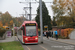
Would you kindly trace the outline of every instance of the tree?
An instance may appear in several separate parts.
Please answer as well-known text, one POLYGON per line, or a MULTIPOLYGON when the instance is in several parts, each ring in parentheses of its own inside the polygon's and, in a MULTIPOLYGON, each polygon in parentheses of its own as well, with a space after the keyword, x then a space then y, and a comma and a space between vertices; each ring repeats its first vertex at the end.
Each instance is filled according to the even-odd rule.
POLYGON ((0 18, 2 14, 2 13, 1 11, 0 14, 0 18))
POLYGON ((60 22, 61 21, 58 21, 61 15, 62 17, 65 13, 65 9, 64 11, 63 6, 64 5, 63 0, 53 0, 52 10, 53 10, 54 15, 56 19, 55 19, 57 22, 57 26, 59 26, 60 22))
POLYGON ((23 18, 25 22, 27 19, 25 17, 21 16, 19 17, 14 17, 13 20, 13 24, 14 22, 16 27, 17 26, 18 27, 22 25, 23 21, 23 18))
POLYGON ((69 27, 70 24, 70 27, 72 23, 74 27, 75 23, 74 25, 75 21, 75 5, 74 7, 75 3, 74 1, 75 1, 75 0, 57 0, 53 0, 52 10, 53 10, 54 15, 56 18, 57 22, 57 26, 65 25, 65 26, 69 27), (66 17, 66 21, 64 21, 65 19, 66 17))
POLYGON ((0 27, 4 26, 3 25, 1 21, 0 22, 0 27))
POLYGON ((53 16, 53 21, 52 22, 53 26, 57 26, 55 19, 56 17, 53 16))
MULTIPOLYGON (((13 22, 15 25, 15 26, 19 27, 19 25, 20 27, 23 22, 23 16, 19 17, 13 17, 8 13, 10 12, 1 13, 0 11, 0 26, 7 26, 11 28, 13 27, 13 22)), ((24 20, 28 20, 25 18, 24 16, 24 20)))
POLYGON ((13 20, 11 20, 10 23, 10 27, 13 27, 13 20))
POLYGON ((53 12, 56 17, 57 18, 58 18, 64 14, 65 14, 65 12, 63 8, 64 2, 63 4, 63 0, 53 0, 53 3, 52 8, 53 12))
MULTIPOLYGON (((42 14, 43 24, 43 28, 44 30, 44 26, 47 25, 48 25, 48 30, 51 30, 52 29, 51 20, 51 16, 47 15, 49 14, 45 4, 46 3, 42 2, 42 14)), ((39 11, 40 11, 38 6, 37 11, 37 17, 36 15, 35 19, 38 24, 39 29, 40 27, 40 16, 39 18, 40 14, 39 11)))
POLYGON ((8 13, 10 12, 5 12, 5 13, 1 15, 1 20, 3 24, 4 25, 8 25, 10 28, 10 21, 12 20, 12 16, 8 13))

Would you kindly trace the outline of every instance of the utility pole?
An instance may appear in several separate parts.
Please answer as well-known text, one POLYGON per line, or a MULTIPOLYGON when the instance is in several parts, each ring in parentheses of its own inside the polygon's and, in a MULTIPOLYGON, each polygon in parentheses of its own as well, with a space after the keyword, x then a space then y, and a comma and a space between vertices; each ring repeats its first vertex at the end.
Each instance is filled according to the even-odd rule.
POLYGON ((14 35, 14 30, 15 24, 13 22, 13 37, 14 35))
POLYGON ((17 28, 18 26, 18 15, 16 11, 16 15, 17 23, 17 28))
MULTIPOLYGON (((40 10, 40 21, 41 33, 41 41, 40 39, 41 43, 43 43, 43 29, 42 25, 43 27, 42 15, 42 0, 39 0, 40 10)), ((50 2, 45 2, 48 3, 52 3, 50 2)))
MULTIPOLYGON (((29 2, 29 11, 30 9, 29 19, 31 22, 31 2, 29 2)), ((26 2, 19 2, 22 3, 28 3, 26 2)))
POLYGON ((13 22, 13 35, 15 41, 15 29, 14 31, 15 24, 13 22))
POLYGON ((30 15, 29 19, 31 22, 31 2, 29 2, 30 8, 30 15))
POLYGON ((31 22, 31 6, 29 7, 24 7, 23 9, 25 12, 25 16, 28 17, 29 15, 29 19, 31 22), (26 14, 29 13, 25 10, 28 8, 30 8, 30 14, 26 14))
POLYGON ((40 21, 41 33, 41 40, 40 40, 42 44, 43 42, 43 30, 42 25, 43 27, 42 22, 43 24, 42 19, 42 0, 39 0, 40 10, 40 21))

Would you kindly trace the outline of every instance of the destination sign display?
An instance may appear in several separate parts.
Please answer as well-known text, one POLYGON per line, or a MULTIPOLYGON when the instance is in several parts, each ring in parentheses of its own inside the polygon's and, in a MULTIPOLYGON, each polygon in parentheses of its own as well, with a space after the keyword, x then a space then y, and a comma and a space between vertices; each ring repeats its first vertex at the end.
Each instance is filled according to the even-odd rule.
POLYGON ((26 24, 26 26, 36 26, 36 24, 34 23, 30 23, 26 24))

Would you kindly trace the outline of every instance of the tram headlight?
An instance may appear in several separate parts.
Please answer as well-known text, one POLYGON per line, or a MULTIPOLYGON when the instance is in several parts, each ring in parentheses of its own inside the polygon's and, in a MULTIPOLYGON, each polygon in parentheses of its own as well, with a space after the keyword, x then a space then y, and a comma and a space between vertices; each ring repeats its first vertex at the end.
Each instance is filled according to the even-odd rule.
POLYGON ((25 40, 28 40, 28 38, 25 38, 25 40))
POLYGON ((36 37, 35 39, 37 40, 39 38, 36 37))

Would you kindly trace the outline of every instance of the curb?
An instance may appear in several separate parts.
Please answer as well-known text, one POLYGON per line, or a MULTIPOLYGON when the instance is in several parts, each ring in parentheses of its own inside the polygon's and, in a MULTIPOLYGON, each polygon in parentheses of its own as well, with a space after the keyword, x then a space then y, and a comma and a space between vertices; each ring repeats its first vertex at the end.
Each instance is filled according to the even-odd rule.
MULTIPOLYGON (((56 41, 61 42, 73 45, 75 45, 75 43, 67 42, 62 41, 58 40, 53 40, 56 41)), ((49 39, 52 40, 54 39, 49 39)))
POLYGON ((0 44, 1 43, 7 42, 18 41, 17 37, 15 36, 10 38, 12 39, 11 41, 9 37, 9 41, 8 38, 3 40, 0 40, 0 44))

